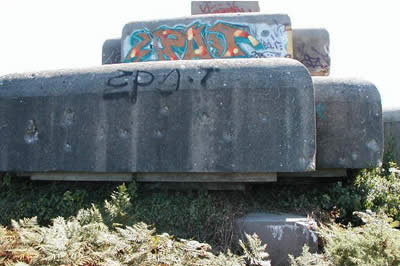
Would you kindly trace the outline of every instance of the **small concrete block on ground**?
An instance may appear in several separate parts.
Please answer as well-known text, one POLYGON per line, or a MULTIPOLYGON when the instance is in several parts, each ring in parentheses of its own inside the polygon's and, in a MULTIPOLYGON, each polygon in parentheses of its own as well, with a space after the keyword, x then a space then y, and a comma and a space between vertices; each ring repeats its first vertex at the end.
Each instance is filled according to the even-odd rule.
POLYGON ((305 67, 295 60, 280 58, 273 59, 195 60, 109 65, 85 69, 17 74, 0 77, 0 138, 7 141, 0 142, 0 171, 33 172, 111 172, 115 173, 138 172, 252 172, 262 173, 315 171, 315 125, 314 92, 311 78, 305 67))
POLYGON ((258 1, 191 1, 191 14, 194 15, 205 14, 228 13, 240 13, 255 12, 259 12, 260 10, 259 6, 258 1))
POLYGON ((400 166, 400 108, 391 108, 393 109, 384 110, 383 114, 384 120, 384 130, 385 148, 385 152, 389 152, 393 156, 396 163, 400 166))
POLYGON ((356 169, 361 168, 370 168, 379 166, 382 162, 383 150, 383 128, 381 98, 379 92, 373 84, 365 81, 352 79, 343 79, 327 77, 313 77, 313 82, 315 90, 316 117, 317 127, 317 169, 352 168, 356 169))
POLYGON ((325 76, 329 75, 330 69, 330 64, 329 43, 330 43, 328 30, 324 29, 294 29, 293 32, 294 54, 294 58, 304 64, 309 70, 313 76, 325 76))
POLYGON ((270 256, 271 264, 275 266, 288 265, 288 255, 300 256, 304 245, 308 245, 311 252, 316 252, 318 249, 318 236, 316 232, 316 224, 313 220, 306 217, 290 214, 262 213, 254 213, 244 216, 236 221, 236 229, 241 239, 245 239, 244 232, 251 235, 255 233, 259 236, 263 244, 267 244, 267 249, 266 249, 270 256))

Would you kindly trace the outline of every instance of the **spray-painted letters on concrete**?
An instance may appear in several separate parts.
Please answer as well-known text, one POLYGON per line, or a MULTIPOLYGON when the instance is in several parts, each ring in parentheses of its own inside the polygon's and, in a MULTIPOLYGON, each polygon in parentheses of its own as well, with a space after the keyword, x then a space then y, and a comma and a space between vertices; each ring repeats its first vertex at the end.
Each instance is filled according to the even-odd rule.
POLYGON ((198 59, 231 58, 290 57, 288 46, 288 30, 284 25, 276 23, 271 25, 263 23, 248 24, 242 23, 231 23, 224 21, 218 21, 212 24, 196 21, 189 25, 178 25, 171 27, 163 25, 152 31, 145 28, 134 31, 123 40, 123 50, 124 62, 156 61, 163 60, 183 60, 198 59))

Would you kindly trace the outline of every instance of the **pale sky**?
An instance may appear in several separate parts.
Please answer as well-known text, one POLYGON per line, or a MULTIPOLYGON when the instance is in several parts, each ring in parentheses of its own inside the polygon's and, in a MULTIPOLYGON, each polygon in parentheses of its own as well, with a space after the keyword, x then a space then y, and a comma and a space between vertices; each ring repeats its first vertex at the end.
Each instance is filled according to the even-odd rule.
MULTIPOLYGON (((78 68, 101 65, 102 43, 107 39, 120 37, 123 26, 132 21, 190 16, 190 1, 186 0, 165 1, 161 0, 100 1, 78 0, 1 0, 0 7, 0 75, 19 72, 47 70, 65 68, 78 68)), ((374 83, 381 94, 384 108, 400 107, 400 87, 398 83, 400 72, 397 66, 400 62, 399 48, 400 40, 400 26, 399 19, 400 1, 348 1, 337 0, 333 1, 309 1, 270 0, 259 1, 261 12, 269 14, 284 13, 290 16, 293 28, 325 28, 330 32, 331 68, 331 76, 364 78, 374 83)))

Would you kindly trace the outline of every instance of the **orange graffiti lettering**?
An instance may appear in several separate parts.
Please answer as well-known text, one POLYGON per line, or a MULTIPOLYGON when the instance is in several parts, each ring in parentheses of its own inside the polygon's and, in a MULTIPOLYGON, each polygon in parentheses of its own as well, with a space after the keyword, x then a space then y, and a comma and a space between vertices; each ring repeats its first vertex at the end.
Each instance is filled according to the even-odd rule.
POLYGON ((221 39, 220 41, 215 34, 210 35, 210 39, 214 42, 214 46, 217 50, 219 55, 222 57, 232 57, 243 56, 245 55, 243 51, 237 45, 235 39, 235 33, 240 30, 221 23, 219 23, 214 26, 210 28, 210 31, 223 33, 225 37, 226 41, 226 46, 220 43, 221 39), (224 46, 227 47, 227 48, 224 54, 222 54, 224 51, 224 46))
POLYGON ((141 49, 146 46, 152 41, 149 35, 145 33, 142 33, 138 35, 144 40, 130 51, 127 58, 128 60, 134 58, 135 58, 133 62, 137 62, 142 60, 142 58, 146 56, 150 53, 151 53, 151 50, 141 49))
POLYGON ((179 31, 171 29, 161 29, 154 32, 154 35, 158 37, 161 43, 163 48, 158 48, 157 51, 159 58, 159 60, 176 60, 180 59, 175 53, 173 49, 173 46, 178 47, 184 47, 186 42, 185 38, 185 34, 179 31))
POLYGON ((210 59, 212 58, 208 51, 201 34, 205 26, 203 25, 195 29, 195 26, 190 27, 187 31, 187 35, 188 45, 186 53, 184 57, 184 59, 191 59, 195 58, 206 59, 210 59), (194 43, 198 44, 196 49, 195 49, 194 43))

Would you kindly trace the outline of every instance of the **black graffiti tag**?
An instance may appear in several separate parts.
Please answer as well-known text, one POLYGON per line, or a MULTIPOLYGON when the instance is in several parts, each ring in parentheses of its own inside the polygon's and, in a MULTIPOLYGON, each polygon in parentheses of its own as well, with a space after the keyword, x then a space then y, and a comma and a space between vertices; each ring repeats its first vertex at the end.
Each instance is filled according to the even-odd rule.
MULTIPOLYGON (((123 98, 129 100, 133 104, 137 103, 138 91, 140 87, 144 88, 152 84, 156 78, 154 74, 150 72, 141 70, 135 71, 131 71, 119 70, 120 74, 116 76, 112 77, 107 80, 106 85, 111 88, 105 89, 103 93, 103 98, 106 100, 114 100, 123 98)), ((178 69, 173 69, 161 80, 160 84, 164 84, 166 81, 171 79, 169 76, 176 76, 176 80, 172 85, 175 91, 179 90, 180 82, 180 73, 178 69), (175 75, 172 73, 176 73, 175 75)), ((158 89, 162 95, 165 95, 165 90, 164 92, 160 86, 158 89)))

